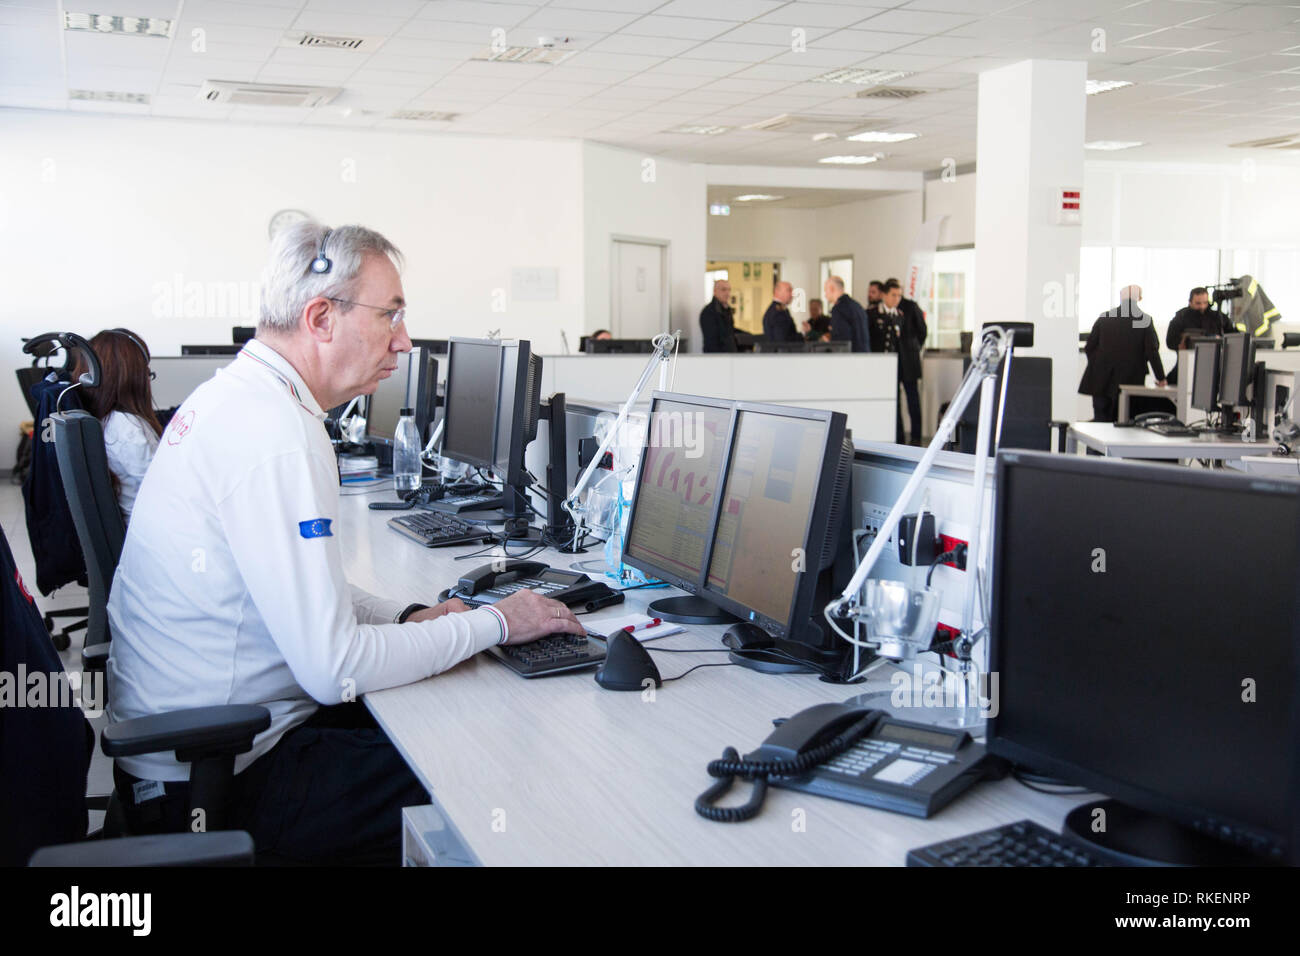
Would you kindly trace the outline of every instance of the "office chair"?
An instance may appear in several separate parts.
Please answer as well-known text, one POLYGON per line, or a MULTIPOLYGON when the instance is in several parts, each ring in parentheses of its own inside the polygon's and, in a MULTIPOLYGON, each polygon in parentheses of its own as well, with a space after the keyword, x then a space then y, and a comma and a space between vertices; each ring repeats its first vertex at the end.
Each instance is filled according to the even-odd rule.
MULTIPOLYGON (((88 672, 104 672, 112 639, 105 607, 125 537, 125 526, 111 483, 100 421, 85 411, 75 410, 51 415, 56 454, 72 517, 86 562, 90 598, 90 621, 82 653, 83 667, 88 672)), ((104 753, 113 758, 174 750, 179 761, 191 763, 191 807, 205 809, 207 830, 222 830, 237 755, 249 751, 255 735, 270 726, 270 713, 262 706, 228 705, 159 714, 115 723, 105 728, 100 742, 104 753)), ((106 803, 105 833, 116 836, 125 832, 124 817, 114 792, 106 803)))
MULTIPOLYGON (((1052 359, 1043 357, 1012 356, 1012 376, 1008 386, 999 447, 1046 451, 1052 451, 1052 430, 1057 432, 1056 451, 1063 452, 1068 423, 1051 420, 1052 394, 1052 359)), ((960 418, 951 448, 966 453, 975 453, 980 401, 978 393, 960 418)), ((1000 367, 995 380, 993 416, 996 422, 1002 386, 1002 371, 1000 367)))

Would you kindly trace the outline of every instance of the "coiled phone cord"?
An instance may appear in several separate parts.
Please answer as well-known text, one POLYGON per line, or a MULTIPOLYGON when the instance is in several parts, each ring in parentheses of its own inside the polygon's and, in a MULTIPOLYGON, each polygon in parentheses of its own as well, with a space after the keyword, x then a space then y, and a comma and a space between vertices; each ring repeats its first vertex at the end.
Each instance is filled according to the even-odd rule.
POLYGON ((880 715, 875 712, 870 712, 829 740, 785 760, 751 761, 742 759, 734 747, 726 747, 721 759, 712 760, 706 768, 709 775, 719 779, 695 800, 695 811, 707 819, 717 822, 743 822, 757 815, 765 799, 769 778, 798 776, 823 763, 852 746, 872 725, 880 715), (754 785, 749 801, 741 807, 719 807, 714 803, 729 790, 736 777, 752 781, 754 785))

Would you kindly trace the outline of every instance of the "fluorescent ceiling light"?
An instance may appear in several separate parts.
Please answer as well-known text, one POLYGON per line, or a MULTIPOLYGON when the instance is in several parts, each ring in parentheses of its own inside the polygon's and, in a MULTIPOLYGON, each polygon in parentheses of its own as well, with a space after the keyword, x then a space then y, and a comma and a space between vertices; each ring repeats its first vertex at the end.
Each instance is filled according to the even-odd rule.
POLYGON ((667 133, 705 135, 717 135, 729 131, 731 127, 724 126, 702 125, 683 125, 667 130, 667 133))
POLYGON ((883 154, 878 153, 869 155, 838 155, 821 158, 818 162, 824 164, 851 165, 862 165, 876 162, 883 158, 883 154))
POLYGON ((757 202, 774 201, 784 199, 785 197, 776 195, 764 194, 745 194, 734 197, 733 201, 738 202, 757 202))
POLYGON ((100 91, 77 89, 70 89, 68 93, 69 99, 80 101, 109 102, 124 103, 138 105, 150 105, 150 95, 136 92, 100 91))
POLYGON ((1131 81, 1115 80, 1096 80, 1090 79, 1086 81, 1086 94, 1091 96, 1134 85, 1131 81))
POLYGON ((1084 148, 1092 150, 1111 151, 1121 150, 1138 147, 1146 144, 1140 141, 1115 141, 1101 140, 1084 143, 1084 148))
POLYGON ((717 216, 729 216, 730 212, 730 206, 727 204, 714 203, 710 205, 709 211, 710 215, 717 216))
POLYGON ((895 143, 918 138, 919 134, 904 132, 874 131, 866 131, 846 137, 849 141, 860 142, 895 143))
POLYGON ((846 68, 841 68, 812 78, 812 82, 833 83, 840 84, 849 83, 870 86, 885 84, 912 75, 906 71, 877 70, 846 68))
POLYGON ((159 18, 64 12, 64 28, 69 31, 92 32, 107 35, 120 35, 165 38, 170 38, 173 23, 171 19, 159 18))

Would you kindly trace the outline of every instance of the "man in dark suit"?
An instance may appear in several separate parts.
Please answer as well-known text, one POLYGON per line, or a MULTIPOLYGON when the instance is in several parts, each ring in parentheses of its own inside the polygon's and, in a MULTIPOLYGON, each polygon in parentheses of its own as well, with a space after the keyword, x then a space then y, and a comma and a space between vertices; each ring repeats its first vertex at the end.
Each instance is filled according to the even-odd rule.
MULTIPOLYGON (((900 282, 890 279, 884 283, 881 302, 876 311, 876 325, 892 350, 898 352, 898 376, 906 398, 912 443, 919 445, 922 440, 922 425, 918 382, 922 374, 922 352, 928 331, 923 311, 915 301, 903 297, 900 282)), ((896 406, 896 441, 901 444, 906 441, 902 423, 901 406, 896 406)))
POLYGON ((823 291, 827 300, 831 305, 831 340, 843 340, 851 342, 851 352, 870 352, 869 320, 863 307, 845 292, 843 279, 837 276, 831 276, 825 281, 823 291))
POLYGON ((775 284, 773 291, 773 300, 765 312, 763 319, 763 331, 764 339, 769 342, 801 342, 804 338, 799 334, 789 311, 789 305, 793 297, 793 287, 788 281, 780 281, 775 284))
POLYGON ((730 304, 731 289, 728 279, 715 280, 713 291, 714 297, 702 310, 699 317, 699 322, 702 334, 704 352, 738 352, 738 347, 734 325, 734 311, 730 304))
MULTIPOLYGON (((1178 311, 1169 324, 1165 344, 1176 353, 1184 346, 1182 339, 1185 334, 1195 334, 1205 336, 1222 335, 1228 324, 1222 313, 1210 307, 1210 296, 1208 290, 1202 286, 1191 289, 1188 306, 1178 311)), ((1177 384, 1179 368, 1177 363, 1168 376, 1168 383, 1177 384)))
POLYGON ((1078 393, 1092 396, 1095 422, 1115 422, 1118 416, 1119 386, 1125 384, 1144 384, 1148 363, 1159 385, 1167 385, 1152 317, 1140 308, 1141 288, 1133 284, 1122 289, 1120 305, 1102 314, 1094 324, 1084 349, 1087 359, 1087 367, 1079 386, 1078 393))

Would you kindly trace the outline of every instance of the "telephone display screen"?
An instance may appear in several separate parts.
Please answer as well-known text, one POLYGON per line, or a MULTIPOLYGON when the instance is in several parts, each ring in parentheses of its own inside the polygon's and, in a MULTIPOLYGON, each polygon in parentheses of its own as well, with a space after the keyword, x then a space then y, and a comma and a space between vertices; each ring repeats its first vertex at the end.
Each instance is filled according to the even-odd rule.
POLYGON ((955 751, 963 741, 962 735, 930 730, 884 722, 876 729, 876 736, 882 739, 895 741, 934 750, 947 751, 955 751))
POLYGON ((731 415, 730 408, 659 399, 652 408, 647 447, 636 488, 632 522, 628 532, 625 554, 683 579, 698 581, 702 570, 731 415))
POLYGON ((788 622, 800 572, 818 558, 803 554, 814 496, 817 489, 827 426, 825 422, 742 410, 738 417, 706 587, 776 622, 788 622))

